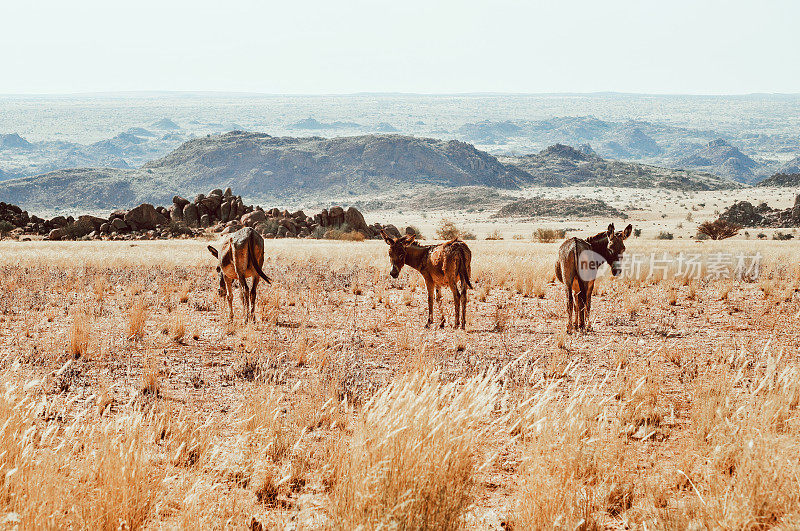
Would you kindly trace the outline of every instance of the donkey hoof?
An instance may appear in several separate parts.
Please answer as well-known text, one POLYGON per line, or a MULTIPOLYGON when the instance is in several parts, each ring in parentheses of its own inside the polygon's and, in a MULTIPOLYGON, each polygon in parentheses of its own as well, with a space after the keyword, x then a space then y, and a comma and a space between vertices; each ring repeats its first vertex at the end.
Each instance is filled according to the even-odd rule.
POLYGON ((445 321, 441 321, 439 325, 440 330, 441 329, 444 329, 446 324, 445 321))
POLYGON ((424 327, 424 328, 429 329, 432 323, 430 321, 426 323, 424 327))

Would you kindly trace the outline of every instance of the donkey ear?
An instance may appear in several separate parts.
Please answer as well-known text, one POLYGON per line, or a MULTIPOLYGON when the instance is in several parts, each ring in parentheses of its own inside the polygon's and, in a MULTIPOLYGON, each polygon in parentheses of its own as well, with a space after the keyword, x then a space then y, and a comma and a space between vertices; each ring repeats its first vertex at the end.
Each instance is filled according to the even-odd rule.
POLYGON ((608 225, 607 234, 609 237, 613 235, 614 233, 614 224, 612 223, 608 225))
POLYGON ((207 247, 211 254, 216 258, 218 258, 218 252, 213 246, 209 245, 207 247))
POLYGON ((413 234, 407 234, 401 238, 402 243, 407 244, 413 243, 415 240, 415 235, 413 234))
POLYGON ((631 235, 633 228, 631 224, 628 224, 624 230, 623 231, 623 239, 626 239, 631 235))
POLYGON ((383 229, 380 229, 380 233, 386 242, 387 244, 391 245, 394 243, 394 239, 387 234, 383 229))

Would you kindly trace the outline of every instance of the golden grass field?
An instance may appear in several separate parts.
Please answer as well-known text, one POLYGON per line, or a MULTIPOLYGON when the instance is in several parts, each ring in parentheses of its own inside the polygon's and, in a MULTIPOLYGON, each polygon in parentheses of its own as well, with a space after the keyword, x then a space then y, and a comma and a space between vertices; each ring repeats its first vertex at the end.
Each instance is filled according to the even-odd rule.
MULTIPOLYGON (((761 276, 744 280, 682 280, 663 275, 598 280, 592 308, 593 333, 567 336, 563 288, 554 281, 553 267, 558 245, 515 241, 469 241, 473 256, 466 331, 426 329, 426 292, 420 274, 405 268, 398 280, 391 280, 384 242, 267 240, 264 269, 274 284, 260 284, 255 323, 243 326, 241 300, 235 299, 236 320, 229 323, 205 241, 117 242, 0 242, 0 347, 4 390, 0 402, 0 475, 3 479, 0 520, 23 529, 58 528, 449 529, 787 529, 800 527, 800 297, 799 243, 749 240, 701 243, 630 238, 627 252, 761 252, 761 276)), ((444 307, 450 326, 454 313, 450 292, 444 289, 444 307)))

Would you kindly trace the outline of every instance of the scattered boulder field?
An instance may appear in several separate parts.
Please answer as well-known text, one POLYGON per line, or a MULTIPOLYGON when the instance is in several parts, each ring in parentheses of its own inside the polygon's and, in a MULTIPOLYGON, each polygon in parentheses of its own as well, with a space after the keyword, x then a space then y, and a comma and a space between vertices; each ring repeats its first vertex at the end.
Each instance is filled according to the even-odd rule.
MULTIPOLYGON (((381 229, 394 236, 401 236, 400 230, 395 225, 367 224, 361 212, 355 207, 334 206, 312 215, 307 215, 301 210, 293 212, 276 208, 265 209, 260 206, 245 205, 241 196, 235 196, 229 187, 224 192, 220 189, 213 190, 207 195, 199 194, 192 201, 176 195, 168 208, 145 203, 128 210, 116 210, 106 218, 83 214, 79 218, 59 216, 46 220, 29 214, 18 206, 0 202, 0 222, 9 228, 8 232, 17 237, 36 235, 51 240, 104 239, 150 239, 189 238, 207 232, 225 234, 234 232, 245 226, 253 227, 266 238, 337 238, 344 234, 357 233, 365 239, 379 238, 381 229)), ((414 232, 409 226, 404 233, 414 232)))

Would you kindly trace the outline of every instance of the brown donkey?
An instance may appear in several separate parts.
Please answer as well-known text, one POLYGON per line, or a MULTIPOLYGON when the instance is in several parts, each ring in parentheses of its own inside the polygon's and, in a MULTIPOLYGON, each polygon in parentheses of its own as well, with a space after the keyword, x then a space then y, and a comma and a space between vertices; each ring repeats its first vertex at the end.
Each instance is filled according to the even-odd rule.
POLYGON ((632 231, 632 225, 628 225, 623 231, 615 232, 614 225, 610 224, 607 230, 585 240, 573 237, 568 239, 560 246, 558 258, 555 268, 556 277, 565 285, 567 309, 567 334, 575 329, 583 331, 590 330, 589 316, 594 283, 599 267, 604 263, 608 263, 614 276, 621 272, 621 263, 625 249, 624 240, 628 238, 632 231), (573 292, 576 292, 577 306, 575 320, 573 325, 573 292))
POLYGON ((471 264, 471 251, 463 241, 455 239, 442 244, 423 246, 416 243, 413 235, 407 235, 400 238, 393 238, 382 230, 381 234, 389 247, 389 257, 392 263, 391 276, 397 278, 403 265, 407 265, 419 271, 425 281, 428 294, 428 319, 426 328, 433 324, 433 307, 434 289, 441 316, 440 328, 445 326, 445 318, 441 303, 441 286, 449 286, 453 294, 455 309, 455 317, 454 328, 465 329, 465 322, 467 295, 467 288, 473 288, 470 280, 471 264))
POLYGON ((259 282, 259 277, 264 279, 267 283, 271 283, 270 279, 265 275, 261 268, 264 258, 264 240, 253 228, 245 227, 223 239, 220 252, 209 244, 208 249, 214 257, 219 259, 219 263, 216 269, 219 275, 219 295, 227 298, 231 321, 233 317, 233 291, 232 284, 233 280, 238 280, 240 292, 244 307, 245 322, 254 318, 256 288, 259 282), (253 281, 249 290, 246 279, 252 277, 253 281))

